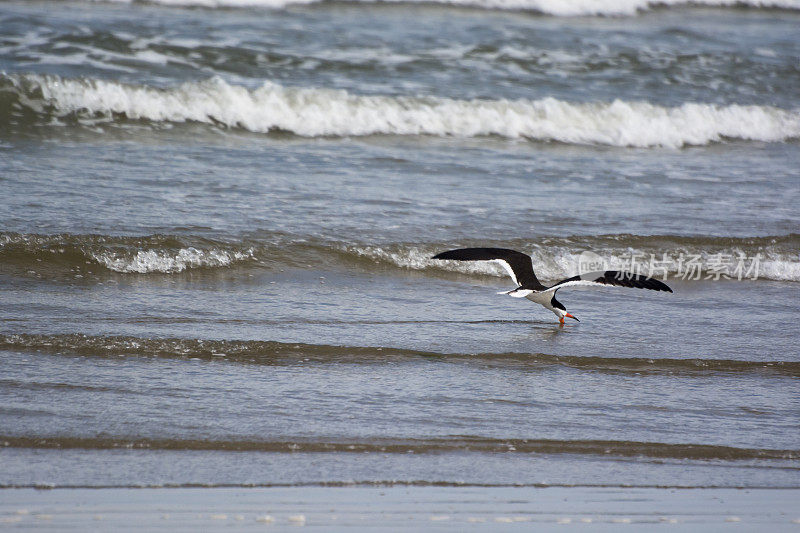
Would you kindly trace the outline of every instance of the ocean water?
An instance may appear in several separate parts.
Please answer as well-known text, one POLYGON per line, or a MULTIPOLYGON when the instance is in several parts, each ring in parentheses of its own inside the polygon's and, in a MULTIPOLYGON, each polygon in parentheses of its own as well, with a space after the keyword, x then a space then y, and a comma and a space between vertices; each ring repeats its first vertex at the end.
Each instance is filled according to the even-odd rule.
POLYGON ((728 2, 490 0, 379 2, 256 0, 165 0, 153 2, 5 1, 0 11, 0 487, 276 486, 409 485, 800 488, 800 310, 800 4, 795 0, 728 2), (431 255, 463 246, 509 247, 531 254, 539 279, 551 282, 576 274, 589 262, 665 278, 674 294, 629 289, 561 290, 559 300, 582 321, 560 326, 553 314, 530 302, 495 294, 514 286, 494 264, 438 262, 431 255))

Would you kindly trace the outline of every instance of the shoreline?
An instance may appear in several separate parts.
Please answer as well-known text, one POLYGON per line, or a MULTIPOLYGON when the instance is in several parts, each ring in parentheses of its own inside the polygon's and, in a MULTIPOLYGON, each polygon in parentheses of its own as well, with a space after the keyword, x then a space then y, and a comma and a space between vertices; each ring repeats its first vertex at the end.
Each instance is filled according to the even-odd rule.
POLYGON ((686 531, 738 531, 767 526, 770 531, 800 531, 800 513, 796 509, 800 489, 691 489, 564 487, 443 487, 387 486, 321 487, 304 486, 263 488, 110 488, 0 489, 0 522, 3 526, 42 530, 133 530, 164 531, 238 529, 278 529, 313 526, 316 531, 339 531, 352 528, 373 531, 396 531, 400 529, 458 531, 468 527, 487 531, 558 530, 577 526, 582 531, 617 531, 626 526, 635 531, 655 530, 686 531))

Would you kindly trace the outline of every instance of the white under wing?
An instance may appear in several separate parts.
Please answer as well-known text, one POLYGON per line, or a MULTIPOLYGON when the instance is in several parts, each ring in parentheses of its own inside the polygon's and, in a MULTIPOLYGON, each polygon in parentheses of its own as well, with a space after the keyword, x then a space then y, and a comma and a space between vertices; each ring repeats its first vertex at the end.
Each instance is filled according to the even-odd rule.
POLYGON ((615 286, 609 284, 588 280, 574 280, 572 281, 568 281, 540 291, 544 293, 549 292, 553 292, 559 289, 571 286, 603 286, 601 287, 615 286))
POLYGON ((526 297, 536 291, 525 289, 521 289, 517 288, 509 291, 501 291, 496 294, 503 294, 508 295, 512 297, 518 298, 522 298, 526 297))
POLYGON ((502 259, 492 259, 491 261, 498 263, 504 268, 511 278, 515 284, 520 285, 513 270, 508 262, 502 259))

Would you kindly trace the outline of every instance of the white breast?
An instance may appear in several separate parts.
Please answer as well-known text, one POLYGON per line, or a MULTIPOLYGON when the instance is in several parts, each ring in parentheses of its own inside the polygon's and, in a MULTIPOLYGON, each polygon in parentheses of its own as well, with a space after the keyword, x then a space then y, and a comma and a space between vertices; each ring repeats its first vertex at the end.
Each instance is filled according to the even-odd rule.
POLYGON ((548 292, 533 292, 525 297, 526 298, 547 308, 550 309, 552 308, 551 303, 552 298, 552 294, 548 292))

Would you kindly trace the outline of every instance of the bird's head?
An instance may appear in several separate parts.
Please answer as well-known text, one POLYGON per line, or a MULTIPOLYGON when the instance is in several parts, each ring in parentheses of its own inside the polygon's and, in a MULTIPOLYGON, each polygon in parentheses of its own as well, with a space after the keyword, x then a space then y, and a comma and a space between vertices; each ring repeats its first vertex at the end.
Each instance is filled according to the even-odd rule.
POLYGON ((554 294, 551 300, 551 304, 552 310, 558 317, 563 324, 564 317, 575 319, 573 320, 579 321, 576 317, 569 313, 567 311, 564 305, 556 299, 554 294))

